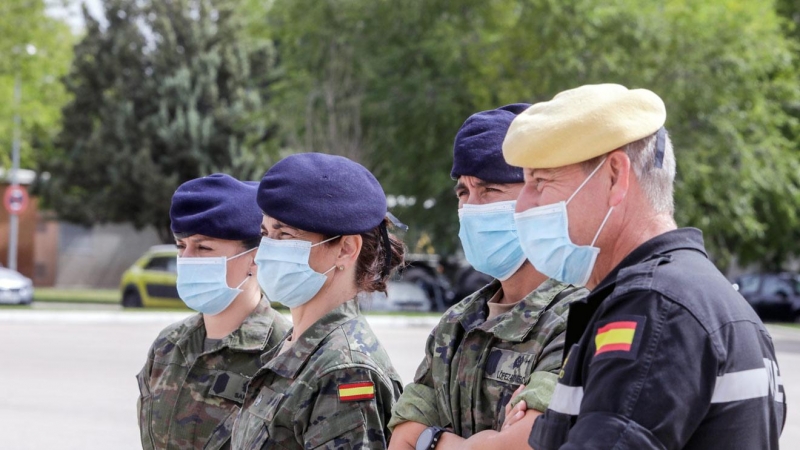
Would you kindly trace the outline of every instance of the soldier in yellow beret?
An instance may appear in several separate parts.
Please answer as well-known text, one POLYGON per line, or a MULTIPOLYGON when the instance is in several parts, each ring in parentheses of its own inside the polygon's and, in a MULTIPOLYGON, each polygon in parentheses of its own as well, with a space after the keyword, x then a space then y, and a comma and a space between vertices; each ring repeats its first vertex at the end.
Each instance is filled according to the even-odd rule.
POLYGON ((547 411, 534 422, 528 443, 536 450, 591 448, 596 449, 776 449, 786 416, 785 396, 771 339, 760 319, 707 257, 700 229, 678 228, 673 218, 673 189, 676 157, 664 126, 667 111, 662 100, 651 91, 609 84, 584 86, 560 93, 550 101, 533 105, 514 119, 502 145, 507 163, 524 168, 525 185, 517 201, 515 220, 522 249, 539 272, 565 283, 587 286, 590 296, 571 304, 568 316, 564 365, 547 411))

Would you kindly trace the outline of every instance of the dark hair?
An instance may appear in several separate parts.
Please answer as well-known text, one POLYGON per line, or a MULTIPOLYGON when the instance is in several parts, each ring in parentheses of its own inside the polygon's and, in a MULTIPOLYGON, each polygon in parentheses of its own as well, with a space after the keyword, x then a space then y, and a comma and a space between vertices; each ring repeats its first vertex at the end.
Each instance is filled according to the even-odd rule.
MULTIPOLYGON (((386 283, 391 277, 394 271, 400 268, 404 263, 406 248, 402 241, 397 238, 391 233, 387 233, 391 249, 391 253, 389 261, 389 267, 385 267, 386 263, 386 247, 381 228, 387 226, 387 230, 392 228, 392 222, 386 217, 383 223, 368 232, 361 234, 362 240, 362 247, 356 263, 356 284, 359 291, 368 292, 386 292, 386 283)), ((326 244, 331 245, 339 240, 335 239, 326 244)))
POLYGON ((248 238, 250 239, 245 239, 241 241, 242 245, 245 250, 249 250, 258 247, 260 244, 262 239, 261 236, 257 236, 259 237, 248 238))

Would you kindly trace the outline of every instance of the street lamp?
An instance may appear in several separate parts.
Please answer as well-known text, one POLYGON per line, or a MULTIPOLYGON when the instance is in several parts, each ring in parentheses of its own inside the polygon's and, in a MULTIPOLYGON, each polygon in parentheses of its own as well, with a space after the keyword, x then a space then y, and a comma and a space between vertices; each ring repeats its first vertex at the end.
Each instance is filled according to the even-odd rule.
MULTIPOLYGON (((14 126, 12 150, 12 164, 10 180, 12 188, 18 188, 19 184, 18 178, 18 174, 20 162, 20 148, 21 120, 20 116, 21 98, 21 80, 19 67, 15 77, 14 99, 15 105, 14 126)), ((19 225, 19 216, 15 213, 11 213, 9 219, 9 241, 8 256, 7 260, 9 268, 12 270, 17 270, 18 237, 19 225)), ((37 53, 37 48, 32 44, 27 44, 24 49, 28 55, 33 56, 37 53)), ((18 47, 14 49, 14 53, 21 53, 18 47)))

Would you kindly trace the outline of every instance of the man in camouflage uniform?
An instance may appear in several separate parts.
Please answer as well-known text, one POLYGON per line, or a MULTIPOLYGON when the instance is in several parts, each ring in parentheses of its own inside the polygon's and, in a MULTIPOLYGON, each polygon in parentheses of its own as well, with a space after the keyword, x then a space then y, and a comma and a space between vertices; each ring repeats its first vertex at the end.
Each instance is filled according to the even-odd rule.
POLYGON ((527 448, 525 442, 532 423, 540 412, 545 410, 555 387, 562 360, 566 314, 570 303, 586 295, 586 291, 550 279, 538 273, 524 257, 513 224, 514 201, 523 185, 522 170, 507 165, 503 160, 501 145, 511 120, 530 105, 516 104, 472 115, 461 127, 455 141, 452 177, 457 180, 456 193, 459 199, 461 230, 459 234, 468 261, 478 270, 496 278, 493 282, 454 306, 445 314, 428 339, 425 358, 418 369, 414 383, 408 385, 394 409, 390 427, 394 430, 390 449, 447 448, 527 448), (515 415, 512 426, 503 427, 507 412, 515 415), (519 405, 511 411, 511 404, 519 405))
POLYGON ((285 351, 276 350, 262 358, 269 363, 254 377, 241 413, 233 429, 232 448, 238 450, 257 450, 269 448, 296 449, 311 448, 318 449, 352 448, 374 449, 385 448, 388 437, 386 418, 391 417, 391 408, 401 392, 402 384, 387 355, 359 310, 357 300, 351 300, 325 316, 305 333, 285 351))
POLYGON ((207 348, 202 314, 197 314, 162 331, 150 350, 146 364, 137 377, 141 394, 139 401, 139 420, 143 449, 222 449, 230 438, 233 421, 243 401, 248 379, 260 369, 262 362, 258 355, 277 346, 290 327, 289 322, 272 308, 266 298, 262 298, 255 310, 247 317, 239 329, 207 348))

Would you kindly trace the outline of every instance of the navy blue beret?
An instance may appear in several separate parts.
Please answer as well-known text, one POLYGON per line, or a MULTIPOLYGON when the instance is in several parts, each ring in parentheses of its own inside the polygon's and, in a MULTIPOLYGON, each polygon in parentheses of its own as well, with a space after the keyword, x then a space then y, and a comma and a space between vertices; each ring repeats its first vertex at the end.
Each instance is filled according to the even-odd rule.
POLYGON ((344 157, 318 153, 299 153, 284 158, 267 171, 260 183, 257 196, 258 205, 265 214, 298 229, 330 236, 339 235, 356 235, 372 230, 382 223, 387 212, 385 193, 377 180, 364 166, 344 157))
POLYGON ((199 234, 215 238, 230 240, 245 240, 260 237, 261 213, 256 202, 257 182, 243 182, 225 174, 215 174, 188 181, 179 186, 172 198, 170 210, 171 230, 175 235, 190 235, 199 234))
POLYGON ((508 165, 503 158, 502 146, 507 130, 516 116, 531 106, 530 104, 518 103, 501 107, 497 109, 476 113, 469 117, 460 128, 456 136, 453 150, 454 156, 451 176, 454 180, 461 176, 473 176, 488 182, 499 183, 523 183, 523 173, 521 168, 508 165))

